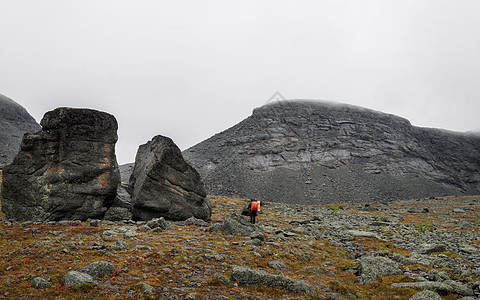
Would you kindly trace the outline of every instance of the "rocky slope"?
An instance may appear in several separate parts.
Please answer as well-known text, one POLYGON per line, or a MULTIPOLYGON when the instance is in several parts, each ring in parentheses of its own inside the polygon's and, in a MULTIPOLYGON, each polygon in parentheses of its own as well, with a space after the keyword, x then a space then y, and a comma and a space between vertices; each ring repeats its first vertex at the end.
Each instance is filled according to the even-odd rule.
POLYGON ((11 162, 17 153, 24 133, 29 132, 35 132, 41 129, 40 125, 35 120, 23 107, 11 99, 5 96, 0 94, 0 168, 11 162))
POLYGON ((256 225, 249 225, 245 218, 238 215, 246 200, 221 197, 210 197, 213 207, 212 221, 208 222, 192 219, 185 222, 166 222, 162 219, 149 222, 66 221, 37 223, 31 222, 16 223, 0 218, 0 298, 16 299, 220 299, 477 299, 480 295, 480 271, 479 196, 400 201, 394 203, 365 205, 348 204, 313 206, 272 203, 264 203, 256 225))
POLYGON ((262 200, 308 204, 342 202, 373 202, 447 195, 480 194, 480 135, 458 133, 435 129, 414 127, 405 119, 396 116, 358 107, 327 102, 287 101, 269 104, 254 110, 252 115, 238 124, 184 151, 183 156, 202 174, 208 194, 248 197, 253 196, 262 200))

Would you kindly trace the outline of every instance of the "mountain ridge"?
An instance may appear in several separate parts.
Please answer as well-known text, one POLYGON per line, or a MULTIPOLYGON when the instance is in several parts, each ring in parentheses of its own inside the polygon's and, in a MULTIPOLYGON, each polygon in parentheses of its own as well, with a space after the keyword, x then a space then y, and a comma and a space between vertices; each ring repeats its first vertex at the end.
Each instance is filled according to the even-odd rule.
POLYGON ((35 132, 41 129, 41 127, 25 108, 13 100, 1 94, 0 95, 0 141, 3 141, 0 145, 0 168, 10 163, 15 155, 16 155, 24 133, 29 132, 35 132))
POLYGON ((454 132, 441 129, 417 127, 412 125, 406 118, 357 106, 324 101, 291 100, 267 104, 253 110, 252 115, 230 128, 184 151, 184 156, 200 173, 204 179, 208 194, 247 197, 258 197, 268 201, 288 202, 293 201, 306 204, 337 202, 361 202, 384 201, 447 195, 480 194, 480 163, 479 159, 480 135, 454 132))

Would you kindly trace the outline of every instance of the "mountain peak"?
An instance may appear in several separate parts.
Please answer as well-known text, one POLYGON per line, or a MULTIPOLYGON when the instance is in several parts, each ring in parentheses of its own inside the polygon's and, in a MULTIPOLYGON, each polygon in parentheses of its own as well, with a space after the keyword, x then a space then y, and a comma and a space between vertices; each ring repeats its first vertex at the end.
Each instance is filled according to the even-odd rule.
POLYGON ((185 151, 184 155, 200 173, 204 179, 208 193, 247 197, 253 196, 272 201, 312 204, 335 202, 365 202, 404 199, 480 192, 480 166, 477 158, 480 154, 480 140, 479 136, 459 134, 441 130, 415 127, 405 118, 356 106, 324 101, 289 100, 267 104, 254 110, 252 115, 238 124, 185 151))

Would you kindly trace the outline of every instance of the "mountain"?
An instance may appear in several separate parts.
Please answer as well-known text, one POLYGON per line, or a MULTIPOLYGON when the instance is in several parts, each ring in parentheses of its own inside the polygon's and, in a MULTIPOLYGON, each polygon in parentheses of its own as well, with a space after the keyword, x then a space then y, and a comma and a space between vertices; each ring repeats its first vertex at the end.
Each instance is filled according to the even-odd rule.
POLYGON ((305 204, 315 204, 341 202, 385 202, 393 200, 431 197, 449 195, 480 194, 480 135, 411 126, 409 121, 397 116, 355 106, 326 102, 302 101, 283 101, 268 104, 254 110, 252 115, 238 124, 184 151, 183 155, 201 174, 206 185, 207 193, 216 195, 252 197, 268 201, 305 204))
POLYGON ((29 132, 35 132, 41 129, 40 125, 35 120, 27 111, 26 109, 11 99, 5 96, 0 94, 0 168, 10 163, 15 155, 17 154, 24 133, 29 132))

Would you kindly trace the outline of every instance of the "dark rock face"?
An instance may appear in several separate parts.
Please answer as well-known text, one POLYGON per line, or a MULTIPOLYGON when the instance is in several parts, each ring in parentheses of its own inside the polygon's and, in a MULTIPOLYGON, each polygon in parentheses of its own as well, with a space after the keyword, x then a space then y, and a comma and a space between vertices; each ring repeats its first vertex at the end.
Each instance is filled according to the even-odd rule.
POLYGON ((253 115, 236 125, 185 151, 183 156, 201 173, 208 194, 246 197, 255 197, 261 200, 307 204, 314 204, 338 202, 374 202, 447 195, 480 194, 480 135, 456 133, 441 130, 414 127, 405 119, 392 115, 357 107, 326 102, 286 101, 270 104, 254 110, 253 115))
POLYGON ((112 115, 102 112, 86 109, 58 108, 45 114, 41 122, 42 130, 33 134, 25 134, 19 151, 12 163, 4 168, 2 192, 2 211, 10 218, 36 220, 40 221, 51 220, 74 219, 84 220, 88 218, 101 219, 114 200, 120 178, 115 153, 115 144, 117 140, 117 121, 112 115))
POLYGON ((139 147, 135 161, 135 166, 129 182, 132 198, 133 219, 148 220, 154 218, 163 217, 168 220, 185 220, 193 216, 199 219, 209 220, 211 215, 211 203, 206 197, 204 185, 198 172, 184 160, 181 152, 171 139, 163 136, 156 136, 149 142, 139 147))
POLYGON ((29 113, 21 106, 12 100, 0 94, 0 168, 3 168, 5 165, 10 163, 18 152, 21 141, 24 133, 38 131, 41 127, 29 113))

